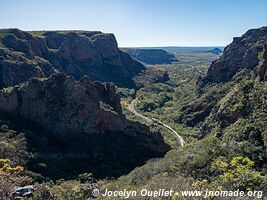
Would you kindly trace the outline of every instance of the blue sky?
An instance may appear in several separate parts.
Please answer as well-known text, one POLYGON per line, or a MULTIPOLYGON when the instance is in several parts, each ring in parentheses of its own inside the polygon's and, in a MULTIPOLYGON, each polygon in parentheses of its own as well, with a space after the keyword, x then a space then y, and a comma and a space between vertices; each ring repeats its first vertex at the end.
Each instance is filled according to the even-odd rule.
POLYGON ((246 30, 262 26, 267 25, 267 0, 1 0, 0 5, 0 28, 6 28, 15 27, 24 30, 72 30, 76 29, 83 30, 98 30, 105 32, 114 33, 117 39, 119 46, 123 47, 132 46, 138 47, 145 46, 218 46, 225 45, 231 42, 233 37, 242 35, 246 30))

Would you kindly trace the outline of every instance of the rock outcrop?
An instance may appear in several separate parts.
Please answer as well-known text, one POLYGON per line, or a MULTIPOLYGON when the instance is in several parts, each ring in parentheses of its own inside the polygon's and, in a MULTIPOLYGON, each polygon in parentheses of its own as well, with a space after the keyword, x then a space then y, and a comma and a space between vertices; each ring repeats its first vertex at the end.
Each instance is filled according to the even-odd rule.
POLYGON ((162 136, 158 133, 151 134, 148 127, 139 123, 130 121, 123 115, 119 97, 114 84, 125 87, 135 87, 134 76, 143 70, 144 66, 119 49, 114 34, 106 34, 99 32, 73 31, 26 32, 16 29, 5 29, 0 31, 0 119, 8 122, 14 130, 25 133, 22 137, 26 144, 26 151, 34 156, 29 160, 24 160, 27 169, 53 179, 64 178, 77 178, 80 173, 92 172, 96 178, 117 177, 128 172, 151 158, 163 156, 170 148, 164 142, 162 136), (112 82, 114 83, 103 83, 99 81, 112 82))
POLYGON ((207 73, 207 75, 200 80, 200 84, 204 85, 208 83, 212 83, 225 82, 238 78, 239 74, 248 74, 254 78, 258 78, 261 80, 266 80, 266 58, 267 50, 266 52, 267 40, 267 27, 263 27, 258 29, 252 29, 248 31, 241 37, 235 37, 232 43, 225 48, 223 55, 219 59, 214 61, 211 65, 207 73))
POLYGON ((107 83, 93 82, 86 76, 77 81, 71 76, 67 76, 63 73, 56 73, 47 78, 32 78, 27 82, 0 90, 0 114, 11 121, 16 130, 26 130, 27 151, 36 155, 29 165, 29 169, 42 174, 51 178, 57 178, 69 176, 77 176, 81 173, 87 171, 93 172, 97 177, 120 176, 151 158, 163 156, 169 150, 169 146, 165 144, 162 137, 159 133, 151 134, 148 127, 139 123, 130 121, 122 115, 122 110, 120 104, 120 99, 113 84, 107 83), (51 167, 49 169, 45 169, 39 166, 38 163, 45 163, 51 167), (59 158, 49 157, 51 155, 59 155, 59 158), (69 155, 75 157, 64 158, 69 155))
POLYGON ((61 73, 57 73, 47 78, 32 78, 28 82, 12 87, 6 88, 0 91, 0 112, 13 116, 17 116, 36 123, 56 134, 79 133, 89 133, 108 130, 123 130, 128 126, 134 125, 122 115, 122 110, 120 104, 120 99, 116 92, 115 86, 108 83, 103 84, 99 82, 91 82, 88 77, 82 77, 78 82, 74 78, 61 73))
POLYGON ((1 112, 11 115, 15 115, 27 120, 35 122, 45 128, 56 134, 79 133, 90 133, 98 131, 113 130, 123 130, 128 125, 126 119, 121 114, 120 100, 116 93, 115 86, 108 83, 102 84, 97 82, 93 83, 87 77, 83 77, 80 81, 75 81, 75 79, 62 73, 57 73, 48 78, 39 79, 35 78, 30 79, 30 81, 14 87, 4 89, 0 93, 0 108, 1 112))
MULTIPOLYGON (((206 75, 198 80, 199 97, 189 104, 182 107, 181 114, 178 119, 181 122, 191 126, 194 126, 200 122, 204 121, 212 112, 219 112, 214 110, 218 104, 235 84, 241 82, 246 79, 252 80, 267 81, 267 27, 263 27, 258 29, 252 29, 248 31, 241 37, 234 38, 232 43, 225 48, 222 56, 211 64, 206 75), (210 87, 204 87, 209 84, 214 84, 210 87), (222 88, 218 83, 224 83, 222 88)), ((224 121, 224 124, 231 124, 238 118, 236 113, 231 113, 230 118, 226 115, 219 120, 224 121)), ((232 96, 236 96, 239 91, 228 95, 232 96)), ((224 108, 229 108, 232 102, 226 107, 224 108)), ((218 116, 222 116, 220 113, 218 116)))
POLYGON ((129 54, 134 58, 146 64, 170 64, 170 63, 178 61, 178 59, 172 54, 165 51, 161 49, 138 49, 124 48, 126 49, 122 49, 129 54))
POLYGON ((12 86, 25 81, 32 77, 46 77, 58 71, 71 75, 78 79, 86 74, 90 79, 108 82, 112 82, 120 86, 129 87, 134 87, 135 85, 132 78, 145 68, 144 66, 119 49, 115 38, 113 34, 107 34, 95 31, 94 32, 82 31, 59 31, 37 32, 26 32, 16 29, 2 29, 0 32, 0 70, 1 74, 0 87, 12 86))

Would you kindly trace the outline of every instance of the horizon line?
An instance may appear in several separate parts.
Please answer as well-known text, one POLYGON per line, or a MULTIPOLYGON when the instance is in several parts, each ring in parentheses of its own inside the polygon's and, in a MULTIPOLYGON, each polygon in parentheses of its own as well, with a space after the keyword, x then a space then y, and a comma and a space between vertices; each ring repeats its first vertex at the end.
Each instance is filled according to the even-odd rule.
POLYGON ((193 48, 208 47, 224 47, 228 45, 180 45, 182 46, 178 45, 172 45, 170 46, 119 46, 119 48, 173 48, 177 47, 188 48, 186 47, 193 48))
POLYGON ((95 32, 100 32, 106 34, 113 34, 115 37, 119 48, 158 48, 162 48, 181 47, 224 47, 228 45, 229 44, 221 45, 162 45, 156 46, 158 45, 149 46, 151 45, 145 46, 147 45, 141 46, 137 46, 133 45, 125 46, 126 45, 120 46, 119 44, 120 42, 117 36, 117 34, 111 32, 107 32, 100 30, 95 30, 75 28, 68 28, 60 29, 62 28, 54 29, 49 29, 51 28, 45 29, 27 29, 29 28, 24 29, 20 27, 0 27, 0 30, 16 29, 27 32, 42 32, 64 31, 76 31, 95 32))

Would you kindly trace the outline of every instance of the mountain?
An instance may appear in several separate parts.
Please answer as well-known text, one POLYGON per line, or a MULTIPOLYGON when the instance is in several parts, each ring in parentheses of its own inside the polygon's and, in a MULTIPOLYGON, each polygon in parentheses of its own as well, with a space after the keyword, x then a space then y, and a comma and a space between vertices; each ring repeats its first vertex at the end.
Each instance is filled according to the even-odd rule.
POLYGON ((223 55, 219 59, 214 61, 210 67, 206 76, 199 81, 203 84, 214 83, 226 82, 235 79, 241 75, 239 74, 245 74, 250 76, 254 78, 258 78, 260 80, 266 80, 266 55, 267 27, 263 27, 258 29, 252 29, 248 31, 240 37, 235 37, 230 45, 226 46, 223 55))
POLYGON ((132 78, 142 70, 144 70, 144 66, 119 49, 115 38, 113 34, 107 34, 95 31, 51 31, 29 32, 22 31, 18 29, 0 29, 0 87, 12 86, 25 81, 32 77, 47 77, 52 74, 59 71, 74 76, 77 80, 86 74, 90 79, 108 82, 112 82, 123 87, 136 87, 132 78))
POLYGON ((217 48, 221 50, 225 49, 224 48, 223 46, 206 46, 201 47, 187 46, 165 46, 161 47, 139 47, 136 49, 161 49, 168 52, 173 53, 192 53, 205 52, 210 51, 215 48, 217 48))
POLYGON ((5 126, 8 131, 16 134, 8 136, 0 130, 0 134, 3 142, 14 141, 18 138, 25 141, 27 145, 18 146, 12 147, 18 151, 22 149, 28 154, 35 155, 31 157, 25 157, 24 153, 12 153, 8 146, 4 146, 3 155, 15 163, 22 162, 26 163, 27 169, 53 179, 62 177, 67 178, 74 178, 83 172, 92 172, 95 177, 115 177, 127 172, 137 166, 140 165, 150 158, 163 156, 170 148, 164 143, 163 139, 159 133, 152 134, 146 126, 135 122, 129 121, 122 113, 119 96, 117 95, 115 85, 107 83, 93 82, 87 77, 83 77, 77 81, 71 76, 67 76, 63 73, 56 73, 47 78, 32 78, 27 82, 0 90, 0 127, 5 126), (13 157, 21 157, 17 160, 13 160, 13 157), (25 134, 17 134, 23 132, 25 134))
POLYGON ((267 56, 267 27, 264 27, 256 29, 252 29, 248 31, 240 37, 234 38, 232 43, 226 47, 221 57, 213 62, 209 68, 206 75, 198 80, 198 97, 192 102, 186 105, 182 109, 182 113, 179 120, 184 123, 190 126, 199 126, 199 137, 202 138, 208 135, 214 135, 223 141, 227 141, 232 154, 246 156, 253 160, 260 169, 264 169, 267 153, 267 144, 266 123, 262 123, 267 121, 267 109, 266 105, 267 93, 266 81, 267 64, 266 60, 267 56))
MULTIPOLYGON (((140 191, 144 188, 150 191, 158 191, 163 188, 179 191, 240 191, 245 192, 257 191, 260 199, 267 191, 267 122, 266 50, 267 44, 266 27, 250 30, 242 36, 234 39, 232 43, 226 47, 221 57, 213 62, 209 67, 206 74, 196 81, 197 71, 205 69, 202 64, 190 68, 195 62, 166 66, 159 71, 159 67, 146 70, 136 81, 142 88, 136 93, 136 97, 152 97, 144 105, 153 105, 143 113, 148 117, 159 118, 181 133, 186 142, 185 146, 177 146, 176 140, 157 125, 161 124, 155 123, 149 127, 129 120, 123 114, 116 88, 113 84, 92 81, 90 77, 84 76, 78 79, 67 75, 50 63, 39 56, 27 57, 25 53, 19 53, 21 60, 32 59, 27 66, 36 73, 40 71, 41 77, 33 77, 20 84, 3 88, 0 92, 0 152, 3 158, 9 158, 12 162, 1 160, 1 178, 7 182, 0 181, 2 188, 9 187, 9 191, 18 186, 25 186, 25 176, 32 177, 27 185, 34 184, 34 198, 39 199, 60 198, 86 199, 92 197, 90 191, 96 188, 102 193, 107 189, 111 191, 122 191, 125 187, 132 191, 140 191), (166 140, 173 148, 166 145, 157 130, 161 130, 166 140), (21 169, 16 165, 22 165, 27 169, 22 174, 9 172, 17 172, 21 169), (17 185, 9 177, 20 181, 17 185), (180 106, 173 102, 179 102, 180 106), (150 109, 155 105, 156 109, 150 109)), ((124 105, 128 106, 127 101, 134 92, 126 88, 124 105)), ((136 109, 142 113, 142 98, 138 98, 136 109)), ((9 64, 17 63, 19 59, 12 62, 11 56, 9 64)), ((177 194, 170 198, 180 199, 177 194)), ((32 35, 44 34, 39 32, 32 35)))
POLYGON ((144 63, 149 64, 170 64, 170 63, 178 61, 178 59, 172 54, 165 51, 161 49, 144 49, 128 48, 124 48, 123 50, 134 58, 144 63))
POLYGON ((120 104, 120 99, 116 92, 115 86, 107 83, 102 85, 100 82, 91 82, 88 77, 84 77, 77 82, 72 76, 67 76, 62 73, 52 74, 49 78, 40 79, 36 78, 29 79, 29 82, 13 87, 5 88, 0 93, 0 108, 1 112, 11 115, 20 117, 26 120, 29 120, 38 124, 52 132, 56 135, 60 134, 62 135, 70 133, 84 133, 89 134, 93 132, 104 130, 124 130, 128 125, 126 119, 122 115, 120 104))
POLYGON ((217 55, 219 55, 224 52, 222 50, 218 48, 215 48, 209 51, 206 51, 217 55))
POLYGON ((1 157, 10 159, 14 165, 20 164, 26 168, 27 172, 37 179, 42 180, 46 177, 52 179, 73 179, 86 172, 92 173, 95 178, 117 177, 128 172, 137 166, 141 165, 150 158, 161 157, 170 149, 168 145, 164 143, 163 139, 159 132, 151 132, 147 126, 129 120, 123 115, 119 97, 115 85, 125 87, 135 87, 134 76, 144 70, 144 66, 119 49, 114 34, 106 34, 99 32, 77 31, 57 31, 27 32, 16 29, 1 29, 0 34, 0 146, 1 157))
POLYGON ((191 126, 193 126, 199 122, 204 120, 210 113, 219 101, 238 83, 243 82, 247 79, 250 80, 266 81, 266 75, 267 67, 266 63, 267 51, 267 27, 263 27, 258 29, 252 29, 248 31, 240 37, 235 37, 232 43, 227 46, 220 58, 212 62, 208 70, 206 75, 198 80, 198 84, 200 93, 201 94, 199 98, 182 108, 183 113, 182 118, 186 117, 185 123, 191 126))

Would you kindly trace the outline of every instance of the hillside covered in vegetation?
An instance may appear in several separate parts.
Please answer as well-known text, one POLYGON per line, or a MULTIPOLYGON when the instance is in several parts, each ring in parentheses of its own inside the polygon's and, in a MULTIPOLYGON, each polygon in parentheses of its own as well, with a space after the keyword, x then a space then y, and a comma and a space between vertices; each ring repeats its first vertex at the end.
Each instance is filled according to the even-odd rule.
MULTIPOLYGON (((97 197, 92 194, 93 189, 98 189, 102 194, 107 190, 134 190, 139 191, 144 188, 155 191, 163 188, 177 191, 196 190, 226 191, 224 190, 259 191, 267 194, 267 84, 267 27, 250 30, 240 37, 234 38, 232 43, 226 46, 222 55, 207 51, 175 52, 174 56, 179 58, 179 62, 144 66, 119 50, 120 58, 128 58, 129 62, 137 66, 129 76, 134 85, 122 85, 120 81, 112 80, 116 85, 92 81, 90 75, 91 66, 87 68, 89 77, 78 79, 59 73, 54 74, 53 70, 65 71, 59 66, 76 66, 76 57, 66 49, 64 39, 61 45, 53 47, 59 39, 54 38, 61 34, 86 39, 89 33, 49 32, 45 33, 39 32, 31 33, 32 37, 37 37, 47 42, 54 36, 48 52, 52 51, 47 60, 35 53, 31 55, 32 50, 25 52, 21 52, 2 42, 2 63, 10 63, 11 69, 16 66, 20 69, 18 78, 23 70, 32 71, 31 67, 27 68, 24 64, 17 65, 17 60, 11 62, 11 56, 15 56, 24 63, 24 59, 30 59, 34 69, 41 73, 39 77, 35 73, 26 78, 34 77, 18 85, 2 80, 2 89, 0 93, 0 150, 1 154, 0 167, 0 187, 2 194, 7 194, 9 190, 17 186, 33 185, 35 189, 32 199, 104 199, 101 195, 97 197), (157 120, 170 126, 184 138, 186 143, 183 147, 173 134, 157 122, 157 120), (134 99, 134 110, 147 118, 140 118, 129 108, 134 99), (62 50, 67 57, 75 58, 71 61, 61 57, 62 50), (11 87, 6 85, 16 85, 11 87)), ((120 64, 110 63, 114 61, 102 59, 111 67, 125 66, 120 64)), ((161 197, 157 199, 184 199, 176 194, 170 197, 161 197)), ((26 38, 13 41, 26 42, 33 50, 33 46, 26 38)), ((2 70, 1 77, 14 77, 2 70)), ((101 40, 105 48, 109 42, 101 40)), ((111 59, 116 57, 110 52, 111 59)), ((111 197, 108 199, 118 199, 118 197, 111 197)), ((134 199, 145 199, 140 196, 134 199)), ((211 196, 206 199, 215 199, 211 196)))
MULTIPOLYGON (((182 63, 176 65, 162 66, 168 72, 170 80, 166 82, 147 84, 137 92, 137 101, 136 106, 140 112, 146 116, 156 118, 169 124, 183 136, 187 143, 184 147, 173 148, 163 159, 150 162, 113 182, 104 186, 115 189, 122 188, 126 183, 131 190, 146 188, 157 190, 161 188, 172 188, 176 191, 191 190, 233 190, 238 189, 246 191, 255 190, 267 192, 267 162, 267 129, 266 125, 267 119, 267 88, 266 84, 267 26, 262 28, 250 30, 241 37, 234 38, 233 42, 225 48, 223 55, 214 61, 208 66, 210 54, 191 53, 189 56, 188 53, 179 54, 182 63), (186 55, 184 62, 182 55, 186 55), (189 63, 187 58, 193 59, 189 63)), ((174 139, 168 138, 169 143, 174 143, 174 139)), ((178 195, 172 199, 179 199, 178 195)))

